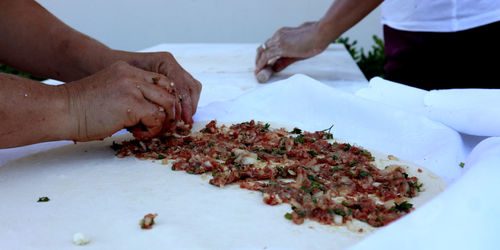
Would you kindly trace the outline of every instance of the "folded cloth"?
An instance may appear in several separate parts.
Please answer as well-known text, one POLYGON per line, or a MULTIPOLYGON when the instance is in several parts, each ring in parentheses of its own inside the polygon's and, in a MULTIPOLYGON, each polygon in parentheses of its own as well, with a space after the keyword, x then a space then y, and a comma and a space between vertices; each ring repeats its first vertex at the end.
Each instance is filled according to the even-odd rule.
POLYGON ((491 249, 498 249, 500 242, 498 235, 500 231, 500 220, 497 216, 500 212, 500 204, 498 190, 495 186, 500 175, 500 168, 498 164, 500 160, 500 137, 491 137, 480 142, 473 150, 465 163, 464 175, 451 185, 442 193, 415 211, 383 228, 378 231, 353 247, 353 249, 491 249))
POLYGON ((450 89, 448 90, 434 90, 425 95, 424 100, 427 112, 427 116, 434 120, 440 121, 460 132, 467 134, 481 136, 500 136, 500 89, 450 89))
POLYGON ((370 80, 368 87, 358 90, 355 95, 371 100, 397 107, 409 111, 415 112, 419 114, 423 114, 425 109, 424 98, 428 91, 394 82, 379 77, 375 77, 370 80))
POLYGON ((221 102, 215 102, 199 108, 194 118, 196 122, 216 119, 220 121, 233 122, 247 121, 253 119, 258 121, 271 122, 292 127, 296 126, 309 131, 316 131, 326 129, 333 125, 332 132, 334 137, 343 139, 361 146, 417 163, 430 169, 448 182, 459 176, 462 169, 459 166, 459 162, 464 161, 464 157, 461 138, 457 132, 439 123, 434 122, 425 117, 406 112, 380 103, 364 99, 330 87, 305 75, 295 75, 287 79, 255 89, 233 100, 221 102))
POLYGON ((371 100, 379 102, 422 115, 426 116, 433 120, 438 121, 462 133, 478 136, 500 136, 500 89, 459 89, 437 90, 427 91, 397 83, 385 80, 379 77, 371 79, 368 87, 357 91, 355 95, 371 100))

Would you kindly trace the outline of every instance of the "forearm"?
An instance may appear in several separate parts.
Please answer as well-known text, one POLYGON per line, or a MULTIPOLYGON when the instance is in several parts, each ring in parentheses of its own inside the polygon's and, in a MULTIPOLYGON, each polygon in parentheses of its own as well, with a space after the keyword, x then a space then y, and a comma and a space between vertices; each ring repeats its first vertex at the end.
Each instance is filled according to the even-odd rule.
POLYGON ((67 26, 37 3, 29 0, 2 0, 0 4, 0 46, 0 61, 14 67, 29 73, 58 80, 67 81, 75 80, 90 75, 114 62, 115 52, 99 42, 67 26))
POLYGON ((74 137, 70 134, 75 132, 71 122, 68 105, 68 100, 64 92, 64 88, 42 84, 38 82, 16 76, 5 74, 0 74, 0 98, 1 102, 0 109, 0 148, 5 148, 26 145, 41 142, 68 139, 74 137))
POLYGON ((323 16, 319 22, 319 26, 320 32, 325 40, 329 43, 333 42, 349 29, 356 24, 383 2, 383 0, 335 0, 325 15, 323 16))

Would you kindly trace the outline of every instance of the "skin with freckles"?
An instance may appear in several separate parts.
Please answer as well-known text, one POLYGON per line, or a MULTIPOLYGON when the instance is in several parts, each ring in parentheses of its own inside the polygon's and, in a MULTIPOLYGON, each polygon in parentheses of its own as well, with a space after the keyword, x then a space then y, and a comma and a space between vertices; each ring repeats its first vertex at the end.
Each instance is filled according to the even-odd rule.
POLYGON ((260 77, 259 73, 264 69, 270 69, 274 72, 278 72, 284 69, 294 62, 312 57, 324 51, 328 45, 337 39, 343 33, 360 21, 380 4, 383 0, 335 0, 325 15, 319 21, 313 22, 307 22, 297 27, 284 27, 275 32, 273 36, 265 41, 264 45, 257 48, 255 75, 260 77))
POLYGON ((65 82, 65 84, 54 86, 6 74, 0 74, 0 139, 0 148, 15 147, 34 143, 57 140, 89 141, 104 138, 123 128, 128 128, 137 138, 145 139, 174 129, 178 121, 192 125, 202 87, 200 82, 195 79, 177 63, 173 55, 167 52, 149 53, 142 53, 114 50, 66 25, 33 0, 1 0, 0 5, 0 61, 24 72, 65 82))

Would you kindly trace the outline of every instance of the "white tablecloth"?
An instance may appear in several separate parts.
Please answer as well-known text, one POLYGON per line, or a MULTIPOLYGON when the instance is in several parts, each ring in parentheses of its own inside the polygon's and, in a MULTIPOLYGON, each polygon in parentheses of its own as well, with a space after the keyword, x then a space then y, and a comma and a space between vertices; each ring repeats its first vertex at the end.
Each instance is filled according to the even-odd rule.
MULTIPOLYGON (((310 130, 320 130, 334 125, 333 130, 334 136, 346 139, 354 143, 424 165, 443 178, 450 186, 443 193, 420 209, 384 228, 353 248, 371 248, 375 246, 387 248, 412 248, 416 249, 435 248, 492 248, 500 243, 494 232, 500 232, 500 222, 497 218, 500 206, 494 185, 500 172, 499 164, 500 146, 499 138, 470 135, 460 133, 449 125, 415 109, 415 105, 423 101, 424 92, 402 88, 390 90, 396 95, 384 96, 387 92, 371 89, 345 49, 339 45, 333 45, 324 53, 310 60, 299 62, 271 79, 271 83, 258 84, 253 77, 253 67, 256 44, 161 44, 144 51, 171 51, 182 66, 204 84, 198 111, 194 118, 198 121, 215 119, 227 121, 262 120, 297 126, 310 130), (460 162, 465 162, 465 169, 459 166, 460 162)), ((0 150, 0 165, 31 153, 66 144, 71 142, 51 142, 12 149, 0 150)))

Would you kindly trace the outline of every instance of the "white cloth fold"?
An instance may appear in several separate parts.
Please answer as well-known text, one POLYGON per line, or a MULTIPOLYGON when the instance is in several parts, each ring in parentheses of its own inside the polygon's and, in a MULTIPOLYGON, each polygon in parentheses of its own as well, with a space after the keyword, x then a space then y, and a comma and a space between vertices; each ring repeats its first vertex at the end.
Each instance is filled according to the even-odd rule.
POLYGON ((434 120, 440 121, 460 132, 472 135, 485 136, 500 136, 500 89, 450 89, 448 90, 434 90, 425 95, 424 102, 427 112, 427 116, 434 120))
POLYGON ((437 90, 427 91, 375 77, 371 79, 368 87, 357 91, 355 95, 371 100, 379 102, 428 117, 433 120, 440 122, 462 133, 478 136, 500 136, 500 89, 459 89, 437 90))

